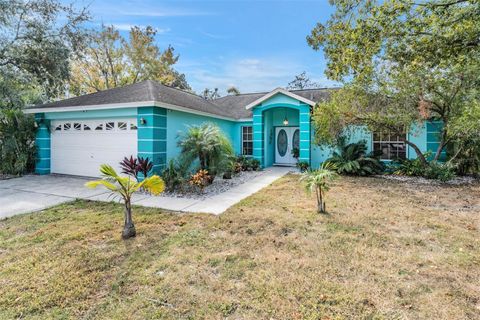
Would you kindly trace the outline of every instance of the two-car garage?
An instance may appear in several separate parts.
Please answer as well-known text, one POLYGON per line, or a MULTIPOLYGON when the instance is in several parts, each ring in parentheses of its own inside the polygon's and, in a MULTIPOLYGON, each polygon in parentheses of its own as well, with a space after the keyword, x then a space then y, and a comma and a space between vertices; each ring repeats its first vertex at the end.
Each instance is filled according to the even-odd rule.
POLYGON ((124 119, 88 120, 56 120, 51 122, 51 173, 98 177, 100 175, 99 168, 101 164, 111 164, 116 170, 120 170, 118 164, 124 157, 137 156, 137 118, 126 118, 124 119))

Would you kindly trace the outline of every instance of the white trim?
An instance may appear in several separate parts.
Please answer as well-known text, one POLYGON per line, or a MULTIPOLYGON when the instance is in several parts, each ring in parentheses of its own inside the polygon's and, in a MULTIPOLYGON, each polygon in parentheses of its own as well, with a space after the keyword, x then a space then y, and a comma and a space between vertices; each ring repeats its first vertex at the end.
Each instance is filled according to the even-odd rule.
MULTIPOLYGON (((252 121, 252 118, 248 118, 238 119, 217 115, 180 106, 161 102, 157 101, 141 101, 137 102, 114 104, 88 105, 84 106, 60 107, 31 108, 22 110, 27 114, 61 112, 76 111, 102 110, 113 109, 119 109, 135 107, 159 107, 171 110, 181 111, 183 112, 200 115, 219 119, 228 120, 234 122, 252 121)), ((145 116, 148 114, 138 114, 137 112, 137 116, 145 116)), ((164 115, 157 115, 160 116, 166 116, 164 115)))
POLYGON ((136 115, 141 117, 144 116, 153 116, 162 117, 166 117, 166 115, 157 114, 153 114, 152 113, 148 114, 138 114, 136 115))
POLYGON ((250 109, 266 100, 270 98, 276 94, 281 93, 287 96, 305 103, 311 106, 315 106, 315 102, 295 94, 284 89, 279 87, 270 92, 258 99, 249 104, 244 108, 249 109, 250 109))

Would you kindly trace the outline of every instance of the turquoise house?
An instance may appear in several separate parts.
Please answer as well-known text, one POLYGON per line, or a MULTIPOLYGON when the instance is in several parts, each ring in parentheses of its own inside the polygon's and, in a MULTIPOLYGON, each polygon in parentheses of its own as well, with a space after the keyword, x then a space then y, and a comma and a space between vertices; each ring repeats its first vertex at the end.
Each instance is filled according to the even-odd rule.
MULTIPOLYGON (((42 174, 53 173, 86 176, 98 176, 99 165, 106 162, 114 166, 126 156, 146 156, 154 162, 154 172, 161 172, 168 160, 180 154, 177 144, 179 134, 186 131, 189 126, 210 122, 217 124, 230 139, 236 153, 258 159, 263 167, 278 166, 293 166, 299 161, 307 162, 315 168, 331 155, 333 149, 314 143, 314 128, 311 121, 311 112, 316 103, 328 99, 331 89, 286 90, 279 87, 270 92, 232 95, 213 100, 206 100, 194 94, 159 84, 154 81, 145 81, 135 84, 28 108, 25 112, 34 114, 39 127, 36 140, 38 155, 35 173, 42 174), (298 152, 298 159, 292 155, 294 150, 298 152)), ((400 137, 386 132, 370 132, 362 127, 354 128, 350 139, 354 141, 365 140, 369 149, 379 151, 385 161, 400 158, 415 158, 415 152, 404 143, 406 138, 418 145, 423 152, 436 150, 441 123, 432 121, 416 126, 400 137)))

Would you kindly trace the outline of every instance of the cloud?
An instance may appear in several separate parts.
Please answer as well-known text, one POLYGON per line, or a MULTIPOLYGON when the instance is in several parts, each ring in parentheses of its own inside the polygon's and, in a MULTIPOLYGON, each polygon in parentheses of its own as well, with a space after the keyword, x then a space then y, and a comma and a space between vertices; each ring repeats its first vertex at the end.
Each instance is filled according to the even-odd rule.
MULTIPOLYGON (((121 31, 130 31, 132 27, 136 26, 141 28, 143 29, 147 27, 146 25, 131 24, 125 23, 112 23, 110 24, 105 24, 108 25, 112 25, 117 29, 121 31)), ((171 29, 169 28, 160 28, 154 27, 154 28, 157 32, 157 34, 163 34, 171 31, 171 29)))
POLYGON ((205 88, 219 88, 222 92, 231 86, 236 86, 242 93, 265 91, 269 91, 277 87, 284 87, 298 74, 306 69, 310 77, 323 86, 334 86, 333 82, 327 79, 321 74, 315 74, 310 72, 308 67, 293 59, 278 57, 264 57, 262 58, 252 57, 228 60, 220 58, 215 61, 203 62, 179 62, 178 69, 186 74, 188 80, 194 89, 199 92, 205 88))
POLYGON ((106 16, 116 17, 120 16, 127 17, 166 17, 199 16, 213 15, 215 13, 202 10, 197 10, 192 8, 180 7, 169 7, 164 5, 160 5, 156 2, 142 1, 126 1, 118 0, 113 7, 110 2, 100 2, 93 5, 96 13, 106 16))

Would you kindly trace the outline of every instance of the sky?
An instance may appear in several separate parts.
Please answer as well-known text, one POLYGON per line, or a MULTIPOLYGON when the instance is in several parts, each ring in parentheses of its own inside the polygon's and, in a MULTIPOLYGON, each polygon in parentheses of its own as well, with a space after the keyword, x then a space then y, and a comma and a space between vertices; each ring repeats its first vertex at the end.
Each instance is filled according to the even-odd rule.
POLYGON ((224 95, 226 89, 231 86, 237 87, 242 93, 268 91, 280 86, 284 87, 298 74, 305 70, 312 80, 324 87, 334 87, 335 83, 327 79, 324 73, 326 63, 322 52, 314 50, 307 45, 306 37, 318 22, 325 22, 333 10, 327 0, 309 1, 228 1, 180 1, 126 0, 77 0, 76 5, 87 5, 93 17, 92 23, 99 26, 103 24, 114 25, 126 36, 131 26, 153 26, 158 32, 156 39, 160 48, 165 48, 170 44, 181 57, 175 67, 180 73, 185 73, 187 80, 193 89, 199 93, 205 88, 218 88, 224 95))

